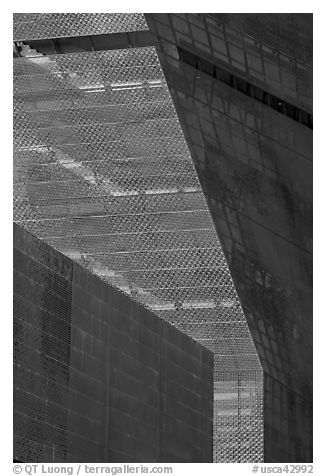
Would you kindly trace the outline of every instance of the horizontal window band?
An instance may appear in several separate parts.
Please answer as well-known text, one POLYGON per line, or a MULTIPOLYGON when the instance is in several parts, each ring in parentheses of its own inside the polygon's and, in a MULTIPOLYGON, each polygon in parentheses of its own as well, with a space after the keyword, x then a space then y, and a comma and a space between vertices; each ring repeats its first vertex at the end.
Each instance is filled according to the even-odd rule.
MULTIPOLYGON (((136 48, 150 46, 155 46, 157 43, 156 37, 148 30, 143 31, 127 32, 99 35, 57 38, 53 39, 25 40, 22 42, 14 42, 13 51, 14 57, 20 57, 21 45, 26 45, 44 55, 65 54, 83 52, 101 51, 130 48, 136 48)), ((313 128, 313 116, 307 112, 297 107, 278 97, 273 95, 220 67, 196 55, 192 52, 182 47, 178 47, 179 58, 183 63, 187 64, 224 83, 242 93, 258 101, 284 115, 306 126, 311 129, 313 128)))
POLYGON ((21 44, 26 45, 45 55, 65 54, 92 51, 100 51, 151 46, 156 45, 156 37, 148 30, 142 30, 144 31, 125 32, 105 34, 59 38, 51 39, 26 40, 14 42, 14 57, 20 56, 21 44))
POLYGON ((258 101, 280 113, 294 120, 311 129, 313 128, 313 116, 307 112, 274 95, 267 92, 251 83, 208 61, 198 56, 192 52, 181 47, 178 47, 179 60, 184 63, 191 66, 200 71, 222 82, 232 88, 258 101))

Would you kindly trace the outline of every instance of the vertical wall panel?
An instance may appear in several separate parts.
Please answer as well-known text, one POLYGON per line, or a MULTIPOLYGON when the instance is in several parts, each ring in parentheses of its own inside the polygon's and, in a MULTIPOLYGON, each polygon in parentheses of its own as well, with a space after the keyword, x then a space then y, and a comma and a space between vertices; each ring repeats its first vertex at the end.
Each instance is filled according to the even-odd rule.
MULTIPOLYGON (((228 14, 147 14, 147 20, 151 31, 159 36, 159 56, 218 235, 221 241, 264 373, 263 397, 264 401, 264 435, 256 435, 255 444, 264 440, 264 461, 312 462, 312 131, 304 124, 269 107, 270 103, 259 102, 251 92, 251 97, 203 69, 199 70, 197 61, 214 65, 225 73, 249 83, 252 92, 257 85, 266 93, 286 101, 310 113, 312 105, 312 74, 310 57, 312 16, 293 14, 228 14), (178 57, 177 47, 191 51, 198 58, 193 64, 178 57)), ((246 418, 247 407, 240 418, 241 403, 237 388, 244 390, 235 378, 229 393, 229 418, 223 415, 224 398, 218 395, 216 405, 220 410, 216 433, 226 444, 216 446, 216 459, 241 461, 244 456, 252 459, 254 444, 247 448, 238 444, 236 426, 240 421, 249 432, 255 419, 246 418)), ((259 391, 250 388, 248 377, 246 391, 251 402, 259 391)))
POLYGON ((14 359, 15 372, 14 381, 15 392, 14 459, 27 462, 210 462, 212 458, 213 370, 213 354, 201 345, 80 266, 70 260, 18 226, 14 224, 14 334, 15 338, 14 359))

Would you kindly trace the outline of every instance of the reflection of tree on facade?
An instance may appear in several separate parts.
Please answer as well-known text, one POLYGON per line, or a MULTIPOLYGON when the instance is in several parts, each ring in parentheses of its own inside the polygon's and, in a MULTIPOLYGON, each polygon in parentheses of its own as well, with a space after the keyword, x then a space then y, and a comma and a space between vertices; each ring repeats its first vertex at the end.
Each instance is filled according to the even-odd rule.
MULTIPOLYGON (((311 296, 310 197, 311 116, 309 81, 311 69, 305 58, 293 57, 291 41, 276 49, 271 31, 255 39, 235 25, 248 25, 238 13, 217 21, 218 14, 163 14, 122 14, 64 14, 38 14, 37 18, 16 16, 16 40, 25 42, 15 61, 15 77, 17 104, 17 142, 20 172, 17 176, 15 220, 57 249, 79 262, 215 352, 215 374, 214 432, 216 461, 274 461, 310 461, 310 417, 298 412, 298 421, 306 421, 307 431, 293 438, 287 427, 283 448, 273 440, 275 432, 269 407, 274 390, 310 402, 310 342, 302 343, 303 335, 310 335, 311 296), (114 39, 110 35, 128 31, 129 26, 145 43, 147 27, 156 46, 120 48, 103 51, 82 51, 85 43, 96 45, 96 35, 106 35, 108 42, 101 42, 101 50, 114 39), (74 31, 69 54, 65 54, 67 30, 74 31), (263 380, 275 379, 270 392, 264 389, 263 380), (27 191, 22 199, 20 182, 27 191), (46 43, 41 37, 49 27, 46 43), (27 169, 25 156, 32 166, 27 169)), ((309 24, 307 17, 296 15, 293 23, 309 24)), ((285 28, 286 22, 280 15, 280 25, 285 28)), ((271 13, 271 23, 279 20, 271 13)), ((302 34, 307 42, 307 28, 302 34)))

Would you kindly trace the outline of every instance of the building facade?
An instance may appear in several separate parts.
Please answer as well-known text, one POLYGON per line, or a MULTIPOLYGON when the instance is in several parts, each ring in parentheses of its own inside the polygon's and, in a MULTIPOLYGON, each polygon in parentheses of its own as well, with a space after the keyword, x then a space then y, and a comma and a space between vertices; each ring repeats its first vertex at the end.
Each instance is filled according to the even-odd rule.
POLYGON ((150 27, 158 39, 157 50, 217 232, 225 253, 264 371, 264 453, 266 461, 311 461, 312 455, 312 183, 312 14, 242 14, 168 15, 152 14, 146 16, 150 27))
POLYGON ((24 462, 52 462, 56 463, 87 462, 212 462, 213 368, 213 354, 201 345, 127 296, 18 226, 14 226, 14 459, 24 462))
POLYGON ((141 14, 16 14, 14 18, 15 142, 15 222, 93 272, 214 352, 214 462, 280 461, 311 461, 311 133, 312 121, 309 15, 281 15, 141 14))

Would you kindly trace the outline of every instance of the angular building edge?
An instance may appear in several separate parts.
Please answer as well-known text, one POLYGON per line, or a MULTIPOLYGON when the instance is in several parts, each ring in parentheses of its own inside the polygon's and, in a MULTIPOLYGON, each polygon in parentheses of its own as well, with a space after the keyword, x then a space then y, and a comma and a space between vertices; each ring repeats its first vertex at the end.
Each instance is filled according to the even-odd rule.
POLYGON ((25 462, 212 462, 213 368, 213 354, 201 345, 122 293, 15 224, 14 226, 14 459, 25 462))

